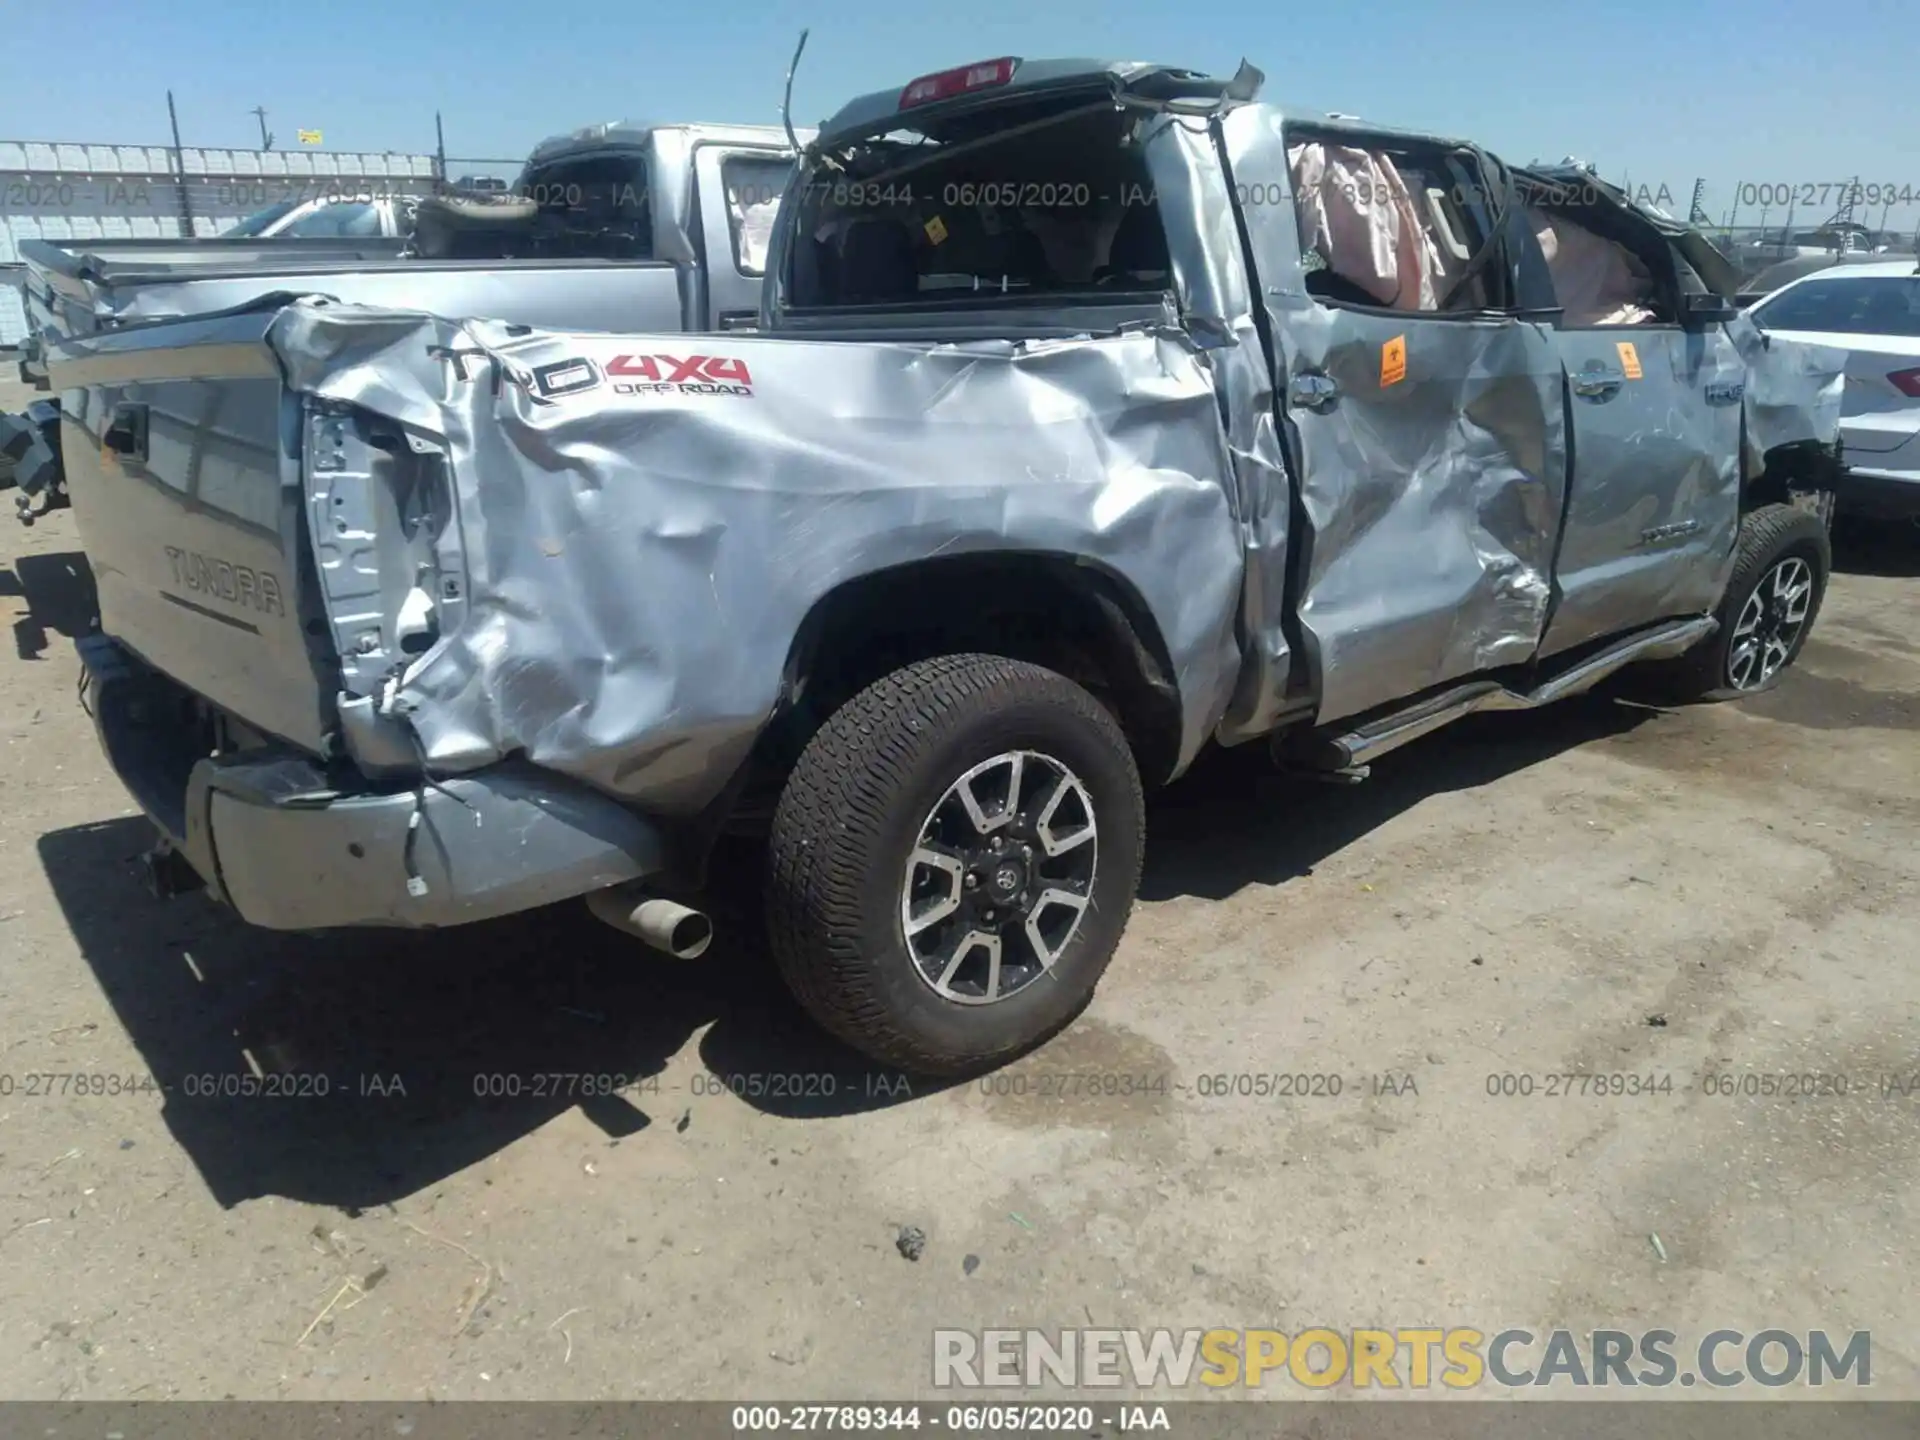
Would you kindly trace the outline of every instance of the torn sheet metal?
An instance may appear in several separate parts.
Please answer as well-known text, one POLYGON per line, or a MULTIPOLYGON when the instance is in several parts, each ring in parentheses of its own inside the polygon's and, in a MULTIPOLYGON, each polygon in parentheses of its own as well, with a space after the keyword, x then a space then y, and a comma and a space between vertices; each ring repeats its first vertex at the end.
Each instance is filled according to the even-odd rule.
POLYGON ((692 265, 701 263, 700 224, 694 190, 692 154, 699 135, 690 129, 663 126, 650 128, 647 134, 646 181, 648 187, 647 210, 653 258, 692 265))
POLYGON ((1541 640, 1550 598, 1556 523, 1564 501, 1566 445, 1560 361, 1539 328, 1496 321, 1408 326, 1365 313, 1305 305, 1284 311, 1283 330, 1293 366, 1332 380, 1338 397, 1326 413, 1296 412, 1303 464, 1302 499, 1313 534, 1303 572, 1299 623, 1318 645, 1321 722, 1343 718, 1476 672, 1528 660, 1541 640))
POLYGON ((1764 472, 1766 454, 1778 446, 1811 442, 1829 446, 1838 437, 1844 393, 1846 350, 1767 336, 1744 312, 1728 323, 1727 330, 1746 365, 1744 398, 1745 436, 1742 473, 1750 479, 1764 472))
POLYGON ((284 310, 269 335, 295 389, 401 421, 415 450, 443 451, 454 479, 465 564, 464 621, 403 671, 385 707, 408 718, 426 759, 440 771, 468 771, 516 753, 665 815, 694 813, 721 792, 775 707, 795 636, 808 612, 838 584, 928 557, 990 551, 1050 552, 1102 567, 1135 591, 1155 621, 1181 690, 1183 767, 1209 734, 1238 660, 1233 629, 1241 579, 1229 449, 1209 364, 1180 336, 1144 333, 1037 345, 845 345, 759 338, 516 333, 504 325, 305 302, 284 310), (456 350, 484 356, 484 363, 448 364, 456 350))
POLYGON ((1661 618, 1706 614, 1716 605, 1732 568, 1741 509, 1738 462, 1742 363, 1736 348, 1717 326, 1685 331, 1665 325, 1551 332, 1571 382, 1571 479, 1557 557, 1558 600, 1541 650, 1548 657, 1661 618))
MULTIPOLYGON (((1290 491, 1277 424, 1272 372, 1255 318, 1259 301, 1247 267, 1228 176, 1218 162, 1214 127, 1188 119, 1160 120, 1146 148, 1152 182, 1166 228, 1184 324, 1199 342, 1215 377, 1233 460, 1233 497, 1244 554, 1240 597, 1240 651, 1227 674, 1234 688, 1218 698, 1223 709, 1216 736, 1227 744, 1264 736, 1276 724, 1290 676, 1291 648, 1283 624, 1290 491)), ((1183 676, 1182 691, 1214 688, 1208 677, 1183 676)))
POLYGON ((1511 173, 1525 187, 1543 189, 1547 196, 1578 197, 1579 204, 1609 208, 1653 229, 1673 245, 1710 291, 1732 301, 1739 289, 1739 269, 1696 228, 1655 206, 1634 199, 1624 191, 1599 177, 1591 168, 1575 162, 1563 162, 1557 165, 1514 168, 1511 173))

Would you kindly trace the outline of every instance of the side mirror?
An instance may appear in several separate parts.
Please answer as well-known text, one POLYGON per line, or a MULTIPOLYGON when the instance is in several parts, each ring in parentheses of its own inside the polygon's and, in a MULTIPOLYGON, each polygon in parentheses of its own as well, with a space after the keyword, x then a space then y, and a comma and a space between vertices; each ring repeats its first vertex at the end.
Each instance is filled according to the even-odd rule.
POLYGON ((1709 293, 1693 293, 1682 296, 1682 322, 1687 328, 1695 328, 1728 321, 1736 317, 1740 312, 1737 306, 1720 295, 1709 293))

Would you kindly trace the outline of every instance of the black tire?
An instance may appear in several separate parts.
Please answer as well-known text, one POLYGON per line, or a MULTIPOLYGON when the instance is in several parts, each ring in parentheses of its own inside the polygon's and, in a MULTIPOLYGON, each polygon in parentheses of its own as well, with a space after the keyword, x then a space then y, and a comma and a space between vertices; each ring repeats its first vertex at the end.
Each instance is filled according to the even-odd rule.
POLYGON ((781 974, 801 1004, 824 1028, 866 1054, 910 1073, 951 1077, 984 1071, 1032 1048, 1068 1024, 1088 1003, 1122 936, 1139 883, 1144 837, 1143 789, 1128 742, 1113 716, 1082 687, 1045 668, 992 655, 962 654, 918 662, 877 680, 838 709, 806 745, 777 805, 769 842, 768 937, 781 974), (908 863, 929 816, 970 769, 1016 750, 1037 752, 1065 766, 1083 785, 1097 829, 1088 903, 1050 968, 992 1004, 966 1004, 945 997, 917 970, 900 915, 908 863))
POLYGON ((1797 658, 1817 618, 1831 569, 1831 546, 1827 526, 1817 514, 1790 505, 1774 503, 1751 512, 1742 519, 1734 567, 1716 614, 1719 630, 1686 655, 1652 672, 1664 697, 1681 703, 1745 698, 1773 688, 1797 658), (1757 589, 1785 560, 1803 560, 1811 572, 1812 592, 1803 619, 1794 632, 1784 658, 1759 683, 1738 683, 1733 671, 1738 623, 1757 589))

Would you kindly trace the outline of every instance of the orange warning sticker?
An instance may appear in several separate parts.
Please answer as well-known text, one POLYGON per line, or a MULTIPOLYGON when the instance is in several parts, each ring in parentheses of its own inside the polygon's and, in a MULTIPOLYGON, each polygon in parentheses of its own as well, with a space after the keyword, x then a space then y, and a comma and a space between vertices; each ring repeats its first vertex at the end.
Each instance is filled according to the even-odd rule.
POLYGON ((948 236, 948 230, 940 216, 937 215, 925 223, 924 230, 931 242, 937 246, 943 243, 948 236))
POLYGON ((1399 383, 1406 378, 1407 363, 1406 336, 1400 334, 1382 345, 1380 372, 1380 383, 1383 388, 1399 383))
POLYGON ((1643 378, 1643 372, 1636 348, 1632 342, 1621 341, 1616 346, 1626 379, 1638 381, 1643 378))

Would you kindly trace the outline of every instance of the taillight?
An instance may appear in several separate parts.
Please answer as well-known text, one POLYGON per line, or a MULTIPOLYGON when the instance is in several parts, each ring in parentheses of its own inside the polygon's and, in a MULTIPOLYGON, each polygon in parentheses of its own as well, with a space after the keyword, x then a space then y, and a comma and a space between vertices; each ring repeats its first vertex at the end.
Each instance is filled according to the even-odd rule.
POLYGON ((901 94, 898 108, 903 109, 947 99, 976 90, 1004 85, 1010 82, 1019 61, 1013 57, 1002 57, 918 78, 905 87, 901 94))
POLYGON ((1920 399, 1920 367, 1890 373, 1887 378, 1900 392, 1909 397, 1920 399))

